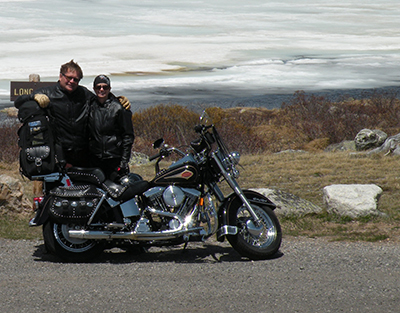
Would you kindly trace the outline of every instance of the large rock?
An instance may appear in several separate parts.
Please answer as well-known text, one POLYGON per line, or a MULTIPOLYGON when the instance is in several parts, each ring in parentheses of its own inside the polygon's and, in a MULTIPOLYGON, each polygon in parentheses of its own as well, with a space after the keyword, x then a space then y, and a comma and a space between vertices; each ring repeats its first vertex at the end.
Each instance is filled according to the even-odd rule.
POLYGON ((24 194, 23 190, 23 186, 19 180, 6 175, 0 175, 0 215, 3 214, 15 213, 18 214, 32 214, 32 204, 24 194))
POLYGON ((387 134, 380 130, 379 130, 362 129, 356 136, 354 140, 355 142, 356 149, 360 151, 367 150, 369 149, 378 147, 382 145, 385 141, 387 137, 387 134))
POLYGON ((309 214, 320 213, 323 209, 314 204, 295 195, 279 190, 264 188, 259 189, 251 189, 258 192, 265 196, 273 202, 276 206, 275 213, 282 216, 303 216, 309 214))
POLYGON ((379 199, 382 193, 382 189, 378 186, 373 184, 338 184, 325 187, 323 190, 323 199, 326 205, 328 213, 334 213, 343 216, 348 216, 354 218, 371 215, 383 215, 383 213, 377 210, 379 199))
POLYGON ((130 162, 129 160, 129 165, 139 165, 148 164, 149 162, 149 158, 147 155, 140 152, 138 152, 134 151, 133 153, 132 151, 130 162))
POLYGON ((400 155, 400 134, 399 134, 392 136, 388 137, 382 145, 368 152, 368 154, 381 153, 383 153, 387 155, 391 154, 396 155, 400 155))
POLYGON ((356 147, 355 142, 354 140, 345 140, 339 143, 329 145, 324 151, 327 152, 332 152, 351 151, 356 151, 356 147))

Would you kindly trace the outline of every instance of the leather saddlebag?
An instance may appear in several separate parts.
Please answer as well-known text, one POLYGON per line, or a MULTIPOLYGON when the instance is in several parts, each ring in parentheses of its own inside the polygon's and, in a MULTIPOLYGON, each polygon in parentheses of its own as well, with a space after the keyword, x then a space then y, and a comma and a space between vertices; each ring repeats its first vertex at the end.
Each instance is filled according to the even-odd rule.
POLYGON ((50 191, 51 198, 49 202, 49 214, 51 219, 56 222, 62 224, 74 223, 75 224, 85 224, 93 213, 101 198, 101 194, 94 185, 78 185, 76 186, 62 187, 58 187, 50 191))

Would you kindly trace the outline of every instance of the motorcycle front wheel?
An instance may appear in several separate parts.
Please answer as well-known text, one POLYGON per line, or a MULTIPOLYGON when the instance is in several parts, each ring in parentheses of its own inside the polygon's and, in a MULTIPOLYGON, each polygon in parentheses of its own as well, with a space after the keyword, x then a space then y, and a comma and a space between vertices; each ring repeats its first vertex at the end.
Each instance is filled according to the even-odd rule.
POLYGON ((103 251, 103 247, 97 242, 92 240, 71 238, 69 236, 68 231, 74 227, 74 225, 58 224, 48 220, 43 226, 43 235, 46 248, 51 252, 65 261, 72 262, 86 262, 91 260, 97 256, 103 251))
POLYGON ((232 247, 242 256, 254 260, 268 259, 269 258, 276 254, 280 247, 282 238, 281 226, 274 212, 268 207, 262 207, 252 204, 253 209, 260 221, 260 225, 256 225, 250 213, 244 205, 239 204, 231 207, 229 213, 229 225, 238 227, 238 233, 235 235, 228 235, 227 238, 232 247))

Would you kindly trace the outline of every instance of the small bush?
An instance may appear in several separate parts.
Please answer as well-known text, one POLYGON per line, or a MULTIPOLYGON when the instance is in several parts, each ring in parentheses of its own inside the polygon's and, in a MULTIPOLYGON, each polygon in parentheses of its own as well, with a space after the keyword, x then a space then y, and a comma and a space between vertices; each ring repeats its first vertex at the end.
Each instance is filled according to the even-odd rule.
POLYGON ((134 151, 140 151, 144 153, 152 154, 151 145, 157 138, 164 138, 167 143, 174 146, 181 146, 187 144, 190 140, 194 138, 194 126, 199 120, 199 115, 196 113, 184 107, 177 105, 164 105, 162 104, 134 113, 132 119, 136 138, 134 146, 134 151))
POLYGON ((286 125, 289 123, 300 132, 308 136, 309 141, 321 138, 329 138, 330 143, 336 143, 346 140, 353 140, 357 133, 363 128, 380 129, 386 132, 390 136, 398 133, 400 129, 400 102, 397 98, 397 90, 388 90, 390 91, 379 92, 375 91, 370 95, 365 94, 366 99, 360 100, 347 100, 334 103, 324 97, 312 95, 308 96, 302 91, 296 92, 290 103, 283 103, 280 115, 276 120, 276 125, 286 125))
POLYGON ((229 109, 225 110, 218 108, 208 108, 207 112, 227 146, 232 150, 236 150, 242 153, 259 153, 267 151, 267 144, 263 138, 255 131, 254 125, 260 124, 261 120, 257 123, 255 118, 255 123, 251 123, 251 116, 254 116, 253 112, 245 111, 251 115, 236 110, 229 109))
POLYGON ((10 163, 14 162, 18 159, 19 151, 17 130, 18 132, 19 125, 4 125, 0 127, 0 161, 10 163))

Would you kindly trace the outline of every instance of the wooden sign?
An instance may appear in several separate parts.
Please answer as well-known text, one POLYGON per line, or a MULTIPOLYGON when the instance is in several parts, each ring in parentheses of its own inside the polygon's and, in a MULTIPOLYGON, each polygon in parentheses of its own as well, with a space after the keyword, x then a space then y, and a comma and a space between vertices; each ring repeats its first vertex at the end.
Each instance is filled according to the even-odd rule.
POLYGON ((27 95, 31 94, 35 90, 45 87, 51 86, 56 84, 56 82, 10 82, 10 100, 13 101, 19 96, 23 95, 27 95))

